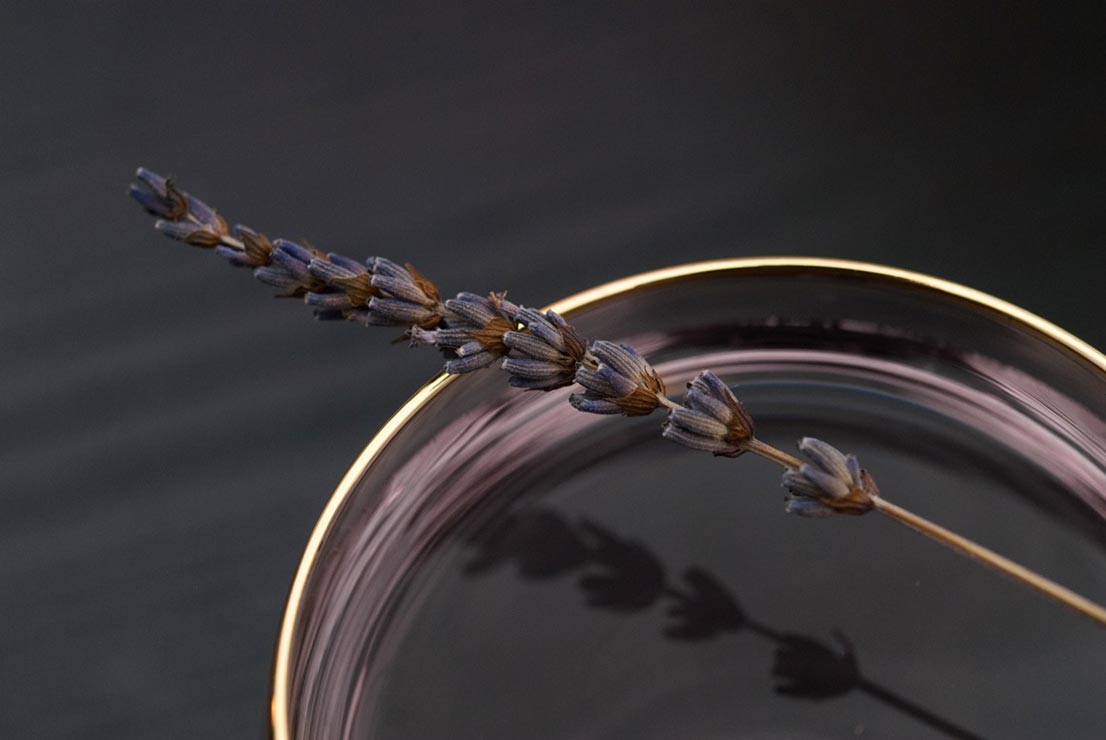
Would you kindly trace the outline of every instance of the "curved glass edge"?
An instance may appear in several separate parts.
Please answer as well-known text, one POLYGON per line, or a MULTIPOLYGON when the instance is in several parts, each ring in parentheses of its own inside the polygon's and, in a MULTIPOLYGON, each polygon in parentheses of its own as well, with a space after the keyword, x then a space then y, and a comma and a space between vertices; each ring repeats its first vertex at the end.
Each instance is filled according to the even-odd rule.
MULTIPOLYGON (((961 284, 917 272, 871 263, 840 259, 783 256, 740 258, 697 262, 637 274, 586 290, 558 301, 542 309, 565 315, 611 297, 641 289, 712 273, 784 271, 802 270, 850 275, 893 283, 905 283, 974 304, 1006 317, 1033 330, 1080 357, 1106 376, 1106 355, 1058 326, 1009 302, 961 284)), ((424 405, 457 377, 439 373, 413 395, 384 425, 359 455, 336 488, 312 530, 289 591, 277 641, 271 684, 269 736, 274 740, 293 740, 290 718, 290 675, 293 641, 298 624, 301 605, 318 553, 337 516, 357 483, 365 474, 381 450, 424 405)))

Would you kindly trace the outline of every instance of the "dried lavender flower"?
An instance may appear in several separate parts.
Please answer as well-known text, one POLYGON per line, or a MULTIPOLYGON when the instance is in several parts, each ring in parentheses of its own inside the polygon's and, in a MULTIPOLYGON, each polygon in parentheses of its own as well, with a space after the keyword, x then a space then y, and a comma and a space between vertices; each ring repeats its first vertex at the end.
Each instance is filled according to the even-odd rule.
POLYGON ((254 269, 254 276, 260 281, 281 291, 277 296, 284 297, 301 297, 313 292, 322 292, 327 288, 326 284, 311 273, 309 267, 313 259, 323 257, 321 252, 285 239, 276 239, 273 243, 274 248, 270 255, 271 263, 254 269))
POLYGON ((436 328, 443 318, 443 307, 440 301, 440 293, 435 285, 422 275, 408 262, 404 267, 383 257, 372 257, 365 262, 371 275, 370 285, 377 292, 368 301, 368 322, 375 325, 406 326, 414 325, 424 329, 436 328))
POLYGON ((162 233, 177 240, 200 247, 216 247, 229 232, 226 222, 207 204, 185 192, 178 190, 170 180, 140 166, 136 172, 137 183, 130 186, 129 195, 151 214, 159 217, 154 227, 162 233))
POLYGON ((878 488, 869 474, 861 468, 855 455, 846 455, 827 443, 812 437, 804 437, 799 443, 799 448, 809 460, 797 469, 790 469, 783 473, 782 484, 788 491, 786 512, 811 517, 822 517, 837 513, 857 515, 866 513, 874 507, 873 499, 878 496, 878 488))
POLYGON ((346 319, 369 323, 368 300, 378 292, 371 287, 369 270, 365 264, 335 253, 328 253, 325 257, 315 256, 307 266, 312 275, 326 285, 327 290, 323 292, 309 292, 303 297, 306 303, 316 308, 315 317, 325 320, 346 319))
POLYGON ((243 246, 232 245, 225 242, 215 247, 215 253, 227 259, 233 266, 255 268, 269 265, 274 247, 267 237, 245 226, 239 224, 234 227, 234 235, 243 246))
POLYGON ((520 356, 505 358, 501 367, 510 375, 509 382, 512 387, 536 390, 550 390, 574 383, 577 366, 584 358, 586 345, 572 326, 553 311, 542 312, 531 308, 521 308, 514 316, 518 323, 523 325, 527 331, 507 331, 503 337, 503 343, 520 356))
POLYGON ((447 362, 445 369, 447 373, 455 374, 468 372, 485 367, 507 354, 510 350, 504 342, 504 335, 517 326, 513 317, 519 308, 501 293, 492 293, 485 297, 463 291, 444 304, 450 313, 449 327, 439 330, 439 346, 453 349, 458 358, 447 362))
POLYGON ((445 372, 452 374, 466 373, 486 367, 510 350, 503 343, 503 334, 517 326, 512 317, 519 307, 506 300, 504 293, 492 293, 485 297, 463 291, 452 299, 447 300, 444 305, 449 314, 446 320, 448 325, 430 331, 414 325, 407 333, 413 346, 422 345, 435 345, 442 349, 451 351, 459 358, 446 363, 445 372))
POLYGON ((665 392, 664 384, 651 366, 631 346, 600 340, 592 343, 585 354, 584 362, 575 373, 575 381, 586 388, 585 393, 572 394, 569 401, 577 410, 599 414, 623 414, 629 416, 648 415, 660 405, 665 392))
POLYGON ((130 185, 128 193, 132 199, 139 203, 148 213, 161 219, 175 220, 187 213, 187 204, 182 193, 174 188, 170 189, 168 179, 141 166, 135 173, 138 182, 130 185))
POLYGON ((702 371, 688 386, 684 407, 673 407, 663 429, 663 437, 695 449, 708 451, 720 456, 736 457, 746 451, 745 445, 753 436, 753 420, 726 384, 710 371, 702 371))

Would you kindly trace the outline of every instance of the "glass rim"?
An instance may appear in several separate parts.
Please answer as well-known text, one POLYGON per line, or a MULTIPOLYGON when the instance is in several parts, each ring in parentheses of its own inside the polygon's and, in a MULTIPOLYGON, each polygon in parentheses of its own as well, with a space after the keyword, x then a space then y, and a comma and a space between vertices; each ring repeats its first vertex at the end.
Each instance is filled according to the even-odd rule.
MULTIPOLYGON (((782 256, 721 259, 697 262, 650 271, 612 281, 569 296, 543 308, 565 315, 608 299, 641 290, 710 274, 733 273, 743 274, 805 272, 842 276, 925 289, 948 298, 953 298, 1001 316, 1064 348, 1089 363, 1106 379, 1106 355, 1059 326, 1011 303, 962 284, 918 272, 872 263, 842 259, 782 256)), ((356 485, 388 443, 424 405, 458 377, 440 372, 424 385, 390 417, 360 453, 335 489, 312 529, 289 590, 278 635, 271 677, 269 735, 274 740, 293 740, 291 721, 290 674, 294 639, 300 620, 304 596, 325 538, 356 485)))

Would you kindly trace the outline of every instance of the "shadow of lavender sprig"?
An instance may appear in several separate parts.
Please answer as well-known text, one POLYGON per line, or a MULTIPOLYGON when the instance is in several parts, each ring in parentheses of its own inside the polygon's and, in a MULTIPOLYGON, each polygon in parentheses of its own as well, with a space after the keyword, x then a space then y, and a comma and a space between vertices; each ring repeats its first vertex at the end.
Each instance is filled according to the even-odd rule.
POLYGON ((689 642, 696 642, 712 639, 722 632, 742 630, 747 624, 747 616, 735 599, 716 578, 701 568, 691 567, 684 572, 683 580, 686 590, 681 592, 669 587, 667 592, 674 600, 667 611, 673 621, 664 628, 664 634, 671 639, 689 642))
POLYGON ((859 691, 947 736, 961 740, 978 740, 982 737, 864 676, 852 644, 842 633, 834 632, 836 646, 805 634, 780 630, 750 616, 720 580, 701 567, 688 567, 678 582, 670 578, 664 564, 645 544, 623 536, 586 517, 574 522, 560 514, 543 507, 513 513, 469 541, 474 553, 463 569, 468 577, 478 577, 496 569, 513 565, 518 575, 528 580, 550 580, 577 573, 577 586, 590 608, 624 614, 648 610, 665 601, 668 620, 661 633, 668 640, 690 643, 711 640, 731 631, 754 635, 775 645, 770 675, 775 693, 795 700, 826 701, 859 691))
POLYGON ((849 640, 838 631, 833 634, 840 647, 835 647, 810 636, 794 633, 777 633, 767 634, 757 631, 777 643, 772 670, 772 674, 776 681, 775 689, 778 694, 798 699, 820 701, 841 697, 853 691, 860 691, 889 707, 909 716, 945 736, 959 740, 983 740, 981 736, 957 724, 910 699, 866 677, 861 673, 855 652, 849 640))
POLYGON ((585 519, 574 522, 548 509, 535 509, 509 515, 495 527, 471 542, 475 552, 464 568, 466 575, 475 577, 502 566, 512 565, 522 578, 540 580, 556 578, 577 573, 577 586, 589 607, 619 613, 642 612, 665 600, 670 621, 663 629, 664 636, 674 640, 693 641, 707 640, 741 627, 743 620, 740 608, 717 579, 701 568, 691 568, 685 573, 683 583, 672 582, 664 565, 650 549, 640 542, 624 537, 594 521, 585 519))

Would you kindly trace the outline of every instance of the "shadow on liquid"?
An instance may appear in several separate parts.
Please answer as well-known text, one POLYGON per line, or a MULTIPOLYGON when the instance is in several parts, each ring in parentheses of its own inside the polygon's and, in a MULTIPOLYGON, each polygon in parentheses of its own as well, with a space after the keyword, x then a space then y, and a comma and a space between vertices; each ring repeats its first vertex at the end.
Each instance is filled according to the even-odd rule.
POLYGON ((893 691, 863 675, 852 642, 839 632, 834 634, 837 645, 803 634, 788 631, 755 619, 715 577, 699 567, 688 567, 678 581, 670 576, 664 564, 644 544, 623 537, 588 518, 573 522, 549 509, 535 508, 511 515, 469 542, 476 551, 463 572, 474 579, 500 566, 513 565, 521 577, 534 580, 551 579, 577 574, 577 585, 590 608, 623 613, 639 612, 664 604, 668 621, 661 628, 666 640, 692 642, 709 640, 727 632, 744 632, 773 643, 776 651, 767 675, 777 694, 802 701, 824 701, 859 691, 951 738, 974 739, 981 737, 914 700, 893 691))

